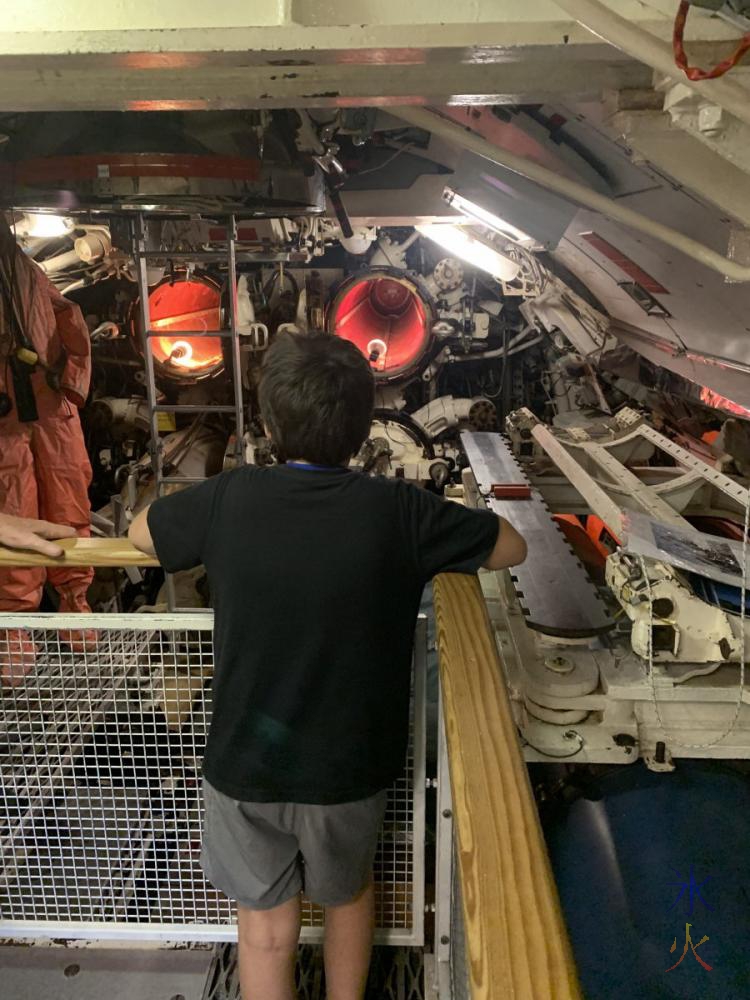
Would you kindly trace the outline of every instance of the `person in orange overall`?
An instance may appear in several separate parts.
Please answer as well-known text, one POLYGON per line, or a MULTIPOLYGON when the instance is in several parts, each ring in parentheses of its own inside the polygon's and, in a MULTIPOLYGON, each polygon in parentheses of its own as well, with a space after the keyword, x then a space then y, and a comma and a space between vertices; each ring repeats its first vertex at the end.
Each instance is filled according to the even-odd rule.
MULTIPOLYGON (((91 370, 91 351, 88 331, 78 306, 63 297, 39 267, 25 255, 0 212, 0 509, 4 514, 68 524, 81 536, 90 535, 90 506, 87 493, 92 474, 78 412, 88 396, 91 370)), ((90 612, 86 594, 94 573, 90 567, 30 568, 0 569, 0 613, 36 612, 40 604, 45 577, 59 594, 59 613, 90 612)), ((0 630, 0 679, 5 683, 19 683, 35 663, 35 647, 29 633, 22 629, 0 630)), ((79 652, 91 647, 94 633, 69 630, 61 632, 60 639, 79 652)))

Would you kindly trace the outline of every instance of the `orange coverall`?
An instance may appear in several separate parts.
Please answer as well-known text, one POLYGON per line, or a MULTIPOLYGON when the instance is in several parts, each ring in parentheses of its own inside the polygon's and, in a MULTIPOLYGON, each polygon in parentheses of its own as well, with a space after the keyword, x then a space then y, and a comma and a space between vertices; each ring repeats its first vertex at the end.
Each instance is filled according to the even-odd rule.
MULTIPOLYGON (((10 394, 14 405, 10 413, 0 419, 0 509, 5 513, 72 525, 82 537, 90 534, 90 508, 87 491, 91 480, 91 470, 78 413, 88 394, 91 370, 91 351, 88 331, 78 306, 64 298, 41 269, 16 246, 15 283, 26 335, 43 363, 48 367, 61 370, 60 391, 48 387, 44 370, 37 369, 31 376, 39 419, 25 424, 18 420, 12 377, 7 358, 13 348, 3 299, 0 295, 0 391, 10 394)), ((59 612, 89 611, 86 594, 94 573, 91 568, 16 568, 0 570, 0 612, 34 611, 39 607, 45 576, 60 595, 59 612)))

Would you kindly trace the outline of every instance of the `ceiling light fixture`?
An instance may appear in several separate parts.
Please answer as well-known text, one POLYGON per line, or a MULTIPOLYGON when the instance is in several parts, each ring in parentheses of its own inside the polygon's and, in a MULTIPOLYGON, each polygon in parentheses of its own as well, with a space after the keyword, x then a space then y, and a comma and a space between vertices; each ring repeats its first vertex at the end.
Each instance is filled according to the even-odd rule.
POLYGON ((497 233, 517 243, 533 243, 533 238, 521 230, 461 195, 449 187, 446 187, 443 192, 443 200, 449 205, 470 219, 487 227, 497 233))
POLYGON ((511 282, 519 275, 520 265, 515 261, 487 245, 458 225, 441 223, 435 224, 419 225, 415 227, 418 232, 436 243, 451 254, 505 282, 511 282))
POLYGON ((15 227, 18 235, 36 238, 52 238, 65 236, 74 230, 74 223, 71 218, 52 214, 40 213, 24 213, 23 217, 17 222, 15 227))

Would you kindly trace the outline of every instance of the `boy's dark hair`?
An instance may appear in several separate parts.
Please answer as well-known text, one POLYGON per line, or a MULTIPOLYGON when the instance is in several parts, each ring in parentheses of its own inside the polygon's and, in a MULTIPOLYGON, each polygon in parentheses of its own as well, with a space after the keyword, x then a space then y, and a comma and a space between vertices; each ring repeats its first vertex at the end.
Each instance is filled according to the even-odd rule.
POLYGON ((280 461, 304 459, 313 463, 333 466, 345 463, 358 452, 370 431, 374 405, 374 379, 369 363, 355 345, 332 334, 322 333, 301 334, 285 333, 277 337, 266 353, 259 389, 261 415, 270 434, 280 461))

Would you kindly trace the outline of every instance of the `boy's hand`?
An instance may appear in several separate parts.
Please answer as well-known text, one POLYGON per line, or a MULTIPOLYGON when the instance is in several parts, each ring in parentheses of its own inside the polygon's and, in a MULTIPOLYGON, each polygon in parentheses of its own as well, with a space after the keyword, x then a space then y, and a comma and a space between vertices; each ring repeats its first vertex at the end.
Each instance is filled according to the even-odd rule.
POLYGON ((48 521, 17 517, 0 513, 0 545, 14 549, 25 549, 55 558, 63 555, 63 549, 50 540, 75 536, 76 532, 72 526, 55 524, 48 521))

